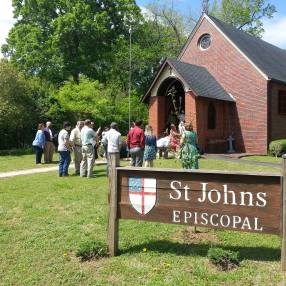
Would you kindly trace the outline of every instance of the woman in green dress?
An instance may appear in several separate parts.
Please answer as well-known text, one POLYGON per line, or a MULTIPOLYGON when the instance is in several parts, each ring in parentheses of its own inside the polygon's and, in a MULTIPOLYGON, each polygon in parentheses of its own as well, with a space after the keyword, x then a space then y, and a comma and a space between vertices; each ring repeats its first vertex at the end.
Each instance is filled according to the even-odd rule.
POLYGON ((190 123, 189 125, 185 126, 185 131, 182 136, 180 144, 181 146, 179 157, 180 158, 182 163, 182 167, 185 169, 197 169, 199 168, 198 164, 198 160, 199 154, 196 146, 197 142, 197 135, 195 131, 193 131, 193 127, 190 123))

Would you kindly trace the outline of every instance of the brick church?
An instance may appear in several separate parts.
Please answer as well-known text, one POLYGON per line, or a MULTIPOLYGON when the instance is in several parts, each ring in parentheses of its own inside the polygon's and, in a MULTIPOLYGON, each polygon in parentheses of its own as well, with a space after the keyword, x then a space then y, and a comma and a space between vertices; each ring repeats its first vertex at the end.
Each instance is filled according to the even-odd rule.
POLYGON ((179 114, 183 115, 187 123, 191 122, 198 135, 198 144, 207 152, 227 152, 228 146, 226 139, 231 135, 235 140, 234 144, 236 152, 267 154, 268 143, 275 139, 286 138, 286 51, 248 34, 211 16, 203 14, 190 35, 176 60, 172 59, 166 59, 161 66, 142 99, 143 102, 149 104, 149 123, 153 128, 156 135, 160 137, 171 120, 178 121, 179 114))

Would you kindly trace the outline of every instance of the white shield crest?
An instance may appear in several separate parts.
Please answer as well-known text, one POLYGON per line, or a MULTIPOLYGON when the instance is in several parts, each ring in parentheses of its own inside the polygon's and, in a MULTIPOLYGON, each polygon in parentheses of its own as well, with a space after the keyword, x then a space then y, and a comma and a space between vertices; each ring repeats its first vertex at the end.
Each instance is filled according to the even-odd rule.
POLYGON ((156 203, 156 179, 152 178, 129 177, 128 180, 128 185, 129 197, 131 204, 136 211, 142 215, 144 215, 150 212, 155 205, 156 203))

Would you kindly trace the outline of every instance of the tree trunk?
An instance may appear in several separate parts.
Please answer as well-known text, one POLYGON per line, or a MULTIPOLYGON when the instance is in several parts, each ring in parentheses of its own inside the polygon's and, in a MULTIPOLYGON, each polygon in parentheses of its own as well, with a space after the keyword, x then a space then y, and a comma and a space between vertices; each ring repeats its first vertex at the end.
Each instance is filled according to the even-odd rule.
POLYGON ((74 83, 79 84, 79 73, 73 73, 72 75, 74 83))

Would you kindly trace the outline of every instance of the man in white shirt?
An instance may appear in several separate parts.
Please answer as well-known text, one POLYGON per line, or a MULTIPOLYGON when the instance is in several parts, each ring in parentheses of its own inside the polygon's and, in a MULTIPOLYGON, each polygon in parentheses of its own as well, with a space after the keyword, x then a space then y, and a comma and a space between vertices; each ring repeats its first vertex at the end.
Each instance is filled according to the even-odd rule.
POLYGON ((84 122, 82 121, 78 121, 76 127, 71 131, 70 140, 73 143, 74 159, 75 174, 78 175, 80 174, 80 164, 82 160, 82 149, 81 130, 84 126, 84 122))
POLYGON ((64 122, 63 127, 58 136, 58 149, 60 157, 59 164, 59 177, 68 176, 68 170, 71 159, 70 152, 71 147, 71 143, 69 140, 69 134, 68 132, 71 128, 71 124, 68 122, 64 122))
MULTIPOLYGON (((118 127, 117 123, 113 122, 110 126, 110 130, 108 131, 103 139, 103 144, 107 144, 107 149, 108 157, 107 155, 108 161, 108 166, 109 168, 110 156, 113 154, 115 154, 116 158, 116 166, 119 166, 120 160, 120 151, 122 143, 121 139, 121 135, 118 131, 118 127)), ((107 171, 108 173, 108 168, 107 171)))
POLYGON ((81 131, 82 149, 82 160, 80 166, 80 175, 81 177, 85 177, 87 171, 87 177, 90 178, 92 177, 93 168, 94 160, 94 150, 93 143, 96 137, 96 133, 91 127, 91 122, 88 118, 84 123, 84 126, 81 131))

